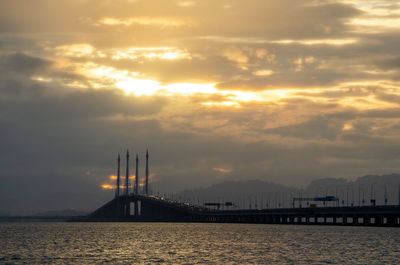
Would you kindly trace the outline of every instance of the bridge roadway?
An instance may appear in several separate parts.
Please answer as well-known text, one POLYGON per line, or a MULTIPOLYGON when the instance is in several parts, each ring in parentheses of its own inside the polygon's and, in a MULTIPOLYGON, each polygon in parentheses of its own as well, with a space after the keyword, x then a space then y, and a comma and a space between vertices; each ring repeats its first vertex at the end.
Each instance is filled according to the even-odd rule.
POLYGON ((73 219, 69 221, 86 221, 90 222, 97 221, 156 222, 209 222, 232 223, 248 223, 281 224, 316 225, 336 225, 359 226, 381 226, 400 227, 400 206, 383 206, 343 207, 292 208, 287 208, 254 210, 212 210, 202 207, 176 202, 153 196, 133 195, 128 196, 124 195, 114 199, 104 205, 86 217, 73 219))

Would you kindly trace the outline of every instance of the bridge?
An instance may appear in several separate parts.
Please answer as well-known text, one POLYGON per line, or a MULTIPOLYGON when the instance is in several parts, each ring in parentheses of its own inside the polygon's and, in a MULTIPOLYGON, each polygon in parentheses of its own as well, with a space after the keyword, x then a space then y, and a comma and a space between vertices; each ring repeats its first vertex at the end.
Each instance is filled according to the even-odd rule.
MULTIPOLYGON (((144 191, 139 191, 138 156, 136 158, 136 167, 135 184, 131 193, 129 186, 129 178, 125 178, 124 195, 120 190, 120 156, 118 155, 118 172, 116 180, 116 197, 86 217, 75 218, 69 221, 93 222, 95 221, 114 222, 202 222, 280 224, 317 225, 372 226, 379 226, 400 227, 400 205, 394 205, 376 206, 374 202, 371 206, 355 206, 339 207, 337 198, 333 196, 306 198, 293 198, 293 208, 261 209, 220 210, 219 203, 209 203, 204 205, 218 206, 217 210, 203 206, 195 205, 152 195, 149 189, 149 155, 146 151, 146 169, 144 191), (295 201, 309 201, 336 202, 336 206, 317 207, 317 204, 312 204, 306 208, 295 208, 295 201)), ((129 176, 129 152, 126 154, 126 176, 129 176)))
POLYGON ((244 223, 277 224, 320 225, 364 226, 377 226, 400 227, 400 206, 375 206, 347 207, 321 207, 299 208, 288 208, 252 210, 215 210, 199 206, 171 201, 161 197, 131 194, 127 196, 121 196, 112 200, 92 213, 88 217, 72 219, 71 221, 102 222, 204 222, 227 223, 244 223))

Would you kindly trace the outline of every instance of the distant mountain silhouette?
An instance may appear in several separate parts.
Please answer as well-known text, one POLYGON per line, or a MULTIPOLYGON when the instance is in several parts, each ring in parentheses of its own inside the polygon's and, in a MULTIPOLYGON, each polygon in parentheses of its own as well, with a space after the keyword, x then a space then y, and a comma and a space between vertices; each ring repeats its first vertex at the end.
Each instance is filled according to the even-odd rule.
POLYGON ((0 216, 9 216, 9 215, 5 213, 0 211, 0 216))
POLYGON ((72 209, 66 209, 64 210, 57 210, 47 211, 35 214, 35 216, 52 216, 65 217, 85 216, 89 214, 86 212, 81 211, 72 209))
POLYGON ((368 175, 356 178, 354 181, 341 178, 329 178, 314 180, 306 188, 295 187, 291 187, 279 184, 259 180, 241 181, 228 181, 212 185, 208 187, 190 190, 186 190, 177 194, 167 194, 166 196, 173 199, 181 201, 189 201, 196 204, 202 204, 205 202, 217 202, 221 203, 230 201, 240 208, 255 208, 257 203, 257 208, 291 207, 293 197, 312 197, 335 196, 339 199, 339 205, 371 205, 371 199, 375 199, 377 205, 381 205, 385 204, 385 189, 386 191, 387 205, 395 205, 399 204, 400 174, 393 174, 389 175, 368 175))

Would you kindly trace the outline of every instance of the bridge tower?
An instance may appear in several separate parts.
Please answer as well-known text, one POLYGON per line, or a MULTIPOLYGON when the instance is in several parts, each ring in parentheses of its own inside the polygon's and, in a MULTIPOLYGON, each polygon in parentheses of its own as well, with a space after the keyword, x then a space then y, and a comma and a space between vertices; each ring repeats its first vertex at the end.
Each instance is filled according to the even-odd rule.
POLYGON ((130 215, 130 208, 129 191, 129 150, 127 150, 126 157, 126 169, 125 186, 125 190, 126 200, 124 204, 125 208, 125 215, 128 216, 130 215))
POLYGON ((149 193, 149 159, 148 150, 146 150, 146 170, 145 175, 146 173, 145 182, 145 193, 148 197, 149 193))
POLYGON ((125 187, 125 195, 129 196, 129 150, 127 150, 126 157, 126 170, 125 187))
POLYGON ((135 183, 136 181, 135 190, 135 194, 138 195, 139 193, 139 162, 138 153, 136 156, 136 168, 135 183))
POLYGON ((118 164, 117 169, 117 174, 116 187, 117 185, 116 190, 116 197, 119 197, 120 195, 120 154, 118 154, 117 163, 118 164))

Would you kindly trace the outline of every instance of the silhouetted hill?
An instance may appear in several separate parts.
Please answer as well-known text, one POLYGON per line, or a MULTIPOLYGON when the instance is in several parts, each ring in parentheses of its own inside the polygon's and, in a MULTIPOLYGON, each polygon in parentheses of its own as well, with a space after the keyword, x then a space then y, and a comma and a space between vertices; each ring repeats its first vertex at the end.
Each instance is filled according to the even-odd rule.
POLYGON ((55 210, 43 212, 35 214, 35 216, 54 216, 65 217, 84 216, 89 214, 86 212, 81 211, 72 209, 66 209, 64 210, 55 210))
POLYGON ((216 184, 209 187, 184 191, 174 197, 174 198, 182 201, 190 201, 198 204, 202 204, 205 202, 232 202, 238 208, 248 208, 250 204, 254 207, 260 207, 263 205, 277 205, 280 203, 289 205, 289 198, 296 194, 297 189, 274 183, 257 180, 250 180, 248 181, 229 181, 216 184))
POLYGON ((366 206, 370 203, 371 198, 375 199, 377 204, 382 205, 385 203, 385 193, 388 200, 387 204, 399 204, 400 174, 393 174, 389 175, 368 175, 356 178, 353 182, 342 178, 338 179, 321 179, 311 182, 305 191, 309 194, 324 196, 327 194, 332 195, 336 195, 347 204, 348 199, 350 206, 352 202, 356 206, 362 203, 363 198, 366 206))
POLYGON ((370 205, 371 198, 376 200, 377 205, 381 205, 385 204, 385 193, 389 205, 399 204, 400 186, 400 174, 392 174, 390 175, 370 175, 359 177, 353 181, 342 178, 329 178, 314 180, 306 188, 296 187, 291 187, 279 184, 259 180, 241 181, 228 181, 212 185, 208 187, 190 190, 186 190, 178 194, 171 194, 166 196, 176 200, 183 201, 188 201, 198 204, 202 204, 205 202, 233 202, 238 208, 254 208, 257 203, 257 208, 274 207, 291 207, 293 202, 293 197, 312 197, 335 196, 340 199, 339 205, 370 205))
POLYGON ((9 215, 1 211, 0 212, 0 216, 4 217, 2 216, 7 216, 9 215))

